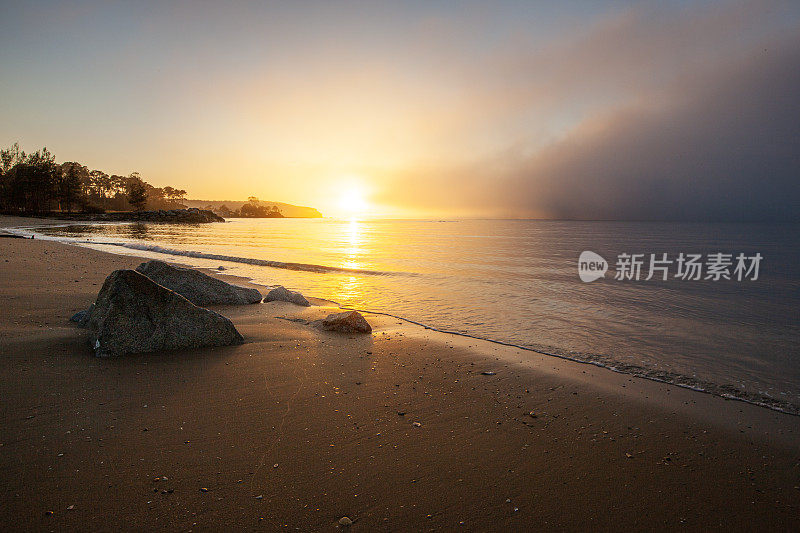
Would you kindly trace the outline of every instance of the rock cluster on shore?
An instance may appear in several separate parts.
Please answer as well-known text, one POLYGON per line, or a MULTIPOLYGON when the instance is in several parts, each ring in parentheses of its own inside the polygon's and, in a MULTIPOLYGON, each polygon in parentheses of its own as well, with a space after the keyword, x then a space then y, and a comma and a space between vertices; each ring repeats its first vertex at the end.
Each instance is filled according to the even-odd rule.
MULTIPOLYGON (((141 263, 135 270, 116 270, 107 277, 95 302, 87 309, 74 314, 70 320, 89 329, 89 342, 96 356, 105 357, 188 348, 241 344, 244 340, 229 319, 202 306, 226 304, 230 305, 259 303, 263 298, 258 290, 235 286, 192 269, 174 266, 157 260, 141 263)), ((371 333, 372 328, 358 311, 347 311, 330 315, 312 324, 324 330, 345 333, 371 333)), ((303 306, 312 305, 300 293, 278 286, 269 292, 265 301, 284 301, 303 306)))
POLYGON ((108 276, 94 303, 87 309, 72 316, 70 320, 90 330, 89 341, 96 356, 102 357, 185 348, 239 344, 244 341, 229 319, 201 306, 225 304, 251 304, 261 302, 262 296, 258 290, 235 286, 192 269, 176 267, 160 261, 151 261, 140 264, 136 270, 117 270, 108 276))
POLYGON ((198 306, 217 305, 233 305, 254 304, 262 302, 262 294, 256 289, 236 286, 193 269, 174 266, 158 260, 152 260, 139 265, 135 270, 161 285, 179 294, 198 306))
POLYGON ((107 278, 90 313, 87 325, 90 331, 89 340, 96 356, 103 357, 177 349, 241 344, 243 339, 229 319, 215 312, 195 305, 182 296, 134 270, 116 270, 107 278))

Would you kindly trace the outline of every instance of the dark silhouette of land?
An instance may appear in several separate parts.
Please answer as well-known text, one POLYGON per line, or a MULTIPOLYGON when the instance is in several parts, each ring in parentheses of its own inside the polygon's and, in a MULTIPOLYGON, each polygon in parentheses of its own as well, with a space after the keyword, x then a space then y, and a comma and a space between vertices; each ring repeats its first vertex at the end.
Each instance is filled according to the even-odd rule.
POLYGON ((0 211, 11 214, 38 214, 54 212, 64 212, 101 213, 107 211, 141 211, 145 209, 182 209, 187 207, 180 203, 187 191, 170 187, 156 187, 144 181, 137 171, 126 176, 110 175, 100 170, 91 170, 86 166, 76 162, 55 163, 55 157, 45 148, 27 155, 16 143, 7 149, 0 151, 0 211))
POLYGON ((146 182, 137 171, 125 176, 90 169, 85 165, 75 162, 56 163, 54 155, 45 148, 27 154, 16 144, 0 151, 0 212, 13 215, 34 216, 46 215, 61 218, 66 214, 96 215, 113 212, 181 210, 188 208, 204 209, 222 217, 266 218, 301 217, 318 218, 322 216, 316 209, 277 202, 261 202, 257 197, 250 197, 247 202, 237 201, 208 201, 186 200, 186 191, 170 186, 156 187, 146 182))

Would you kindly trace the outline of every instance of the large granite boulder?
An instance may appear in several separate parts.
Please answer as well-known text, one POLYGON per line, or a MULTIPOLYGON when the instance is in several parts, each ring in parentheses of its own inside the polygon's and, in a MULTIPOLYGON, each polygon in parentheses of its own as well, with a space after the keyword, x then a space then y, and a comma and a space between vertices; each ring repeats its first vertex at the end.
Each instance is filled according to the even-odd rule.
POLYGON ((241 344, 243 339, 229 319, 215 312, 197 306, 182 296, 134 270, 116 270, 109 275, 100 291, 88 321, 89 339, 96 356, 103 357, 185 348, 241 344))
POLYGON ((228 304, 232 305, 253 304, 261 302, 262 296, 259 290, 235 286, 193 269, 174 266, 158 260, 152 260, 139 265, 136 270, 161 285, 176 292, 198 306, 228 304))
POLYGON ((278 286, 270 291, 264 298, 264 302, 277 301, 283 301, 302 306, 309 306, 311 305, 305 297, 300 293, 295 291, 291 291, 282 286, 278 286))
POLYGON ((327 331, 334 331, 344 333, 371 333, 372 328, 363 316, 358 311, 346 311, 348 312, 334 313, 329 315, 321 321, 320 327, 327 331))

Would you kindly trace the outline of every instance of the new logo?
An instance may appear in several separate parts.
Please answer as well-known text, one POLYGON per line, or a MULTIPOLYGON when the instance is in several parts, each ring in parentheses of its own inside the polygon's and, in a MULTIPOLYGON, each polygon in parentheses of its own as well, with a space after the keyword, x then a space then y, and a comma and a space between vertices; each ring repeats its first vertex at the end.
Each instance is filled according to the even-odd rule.
POLYGON ((583 251, 580 255, 578 269, 580 279, 584 282, 591 282, 603 277, 608 269, 608 263, 599 255, 591 251, 583 251))

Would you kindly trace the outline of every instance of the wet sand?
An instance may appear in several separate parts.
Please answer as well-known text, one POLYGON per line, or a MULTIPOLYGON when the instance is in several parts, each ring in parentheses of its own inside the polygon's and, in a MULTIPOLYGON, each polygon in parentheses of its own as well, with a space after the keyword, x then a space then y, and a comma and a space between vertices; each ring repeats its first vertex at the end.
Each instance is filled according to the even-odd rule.
POLYGON ((141 260, 40 240, 0 239, 0 530, 257 530, 335 530, 342 515, 355 520, 350 531, 591 529, 796 530, 800 524, 800 417, 481 341, 437 333, 387 317, 367 316, 375 330, 369 337, 325 333, 289 319, 311 320, 334 310, 326 307, 301 308, 282 303, 214 308, 232 319, 247 342, 240 346, 103 359, 92 357, 84 332, 67 319, 93 301, 106 275, 116 268, 134 268, 141 260))

